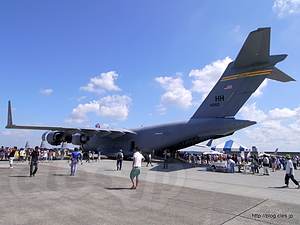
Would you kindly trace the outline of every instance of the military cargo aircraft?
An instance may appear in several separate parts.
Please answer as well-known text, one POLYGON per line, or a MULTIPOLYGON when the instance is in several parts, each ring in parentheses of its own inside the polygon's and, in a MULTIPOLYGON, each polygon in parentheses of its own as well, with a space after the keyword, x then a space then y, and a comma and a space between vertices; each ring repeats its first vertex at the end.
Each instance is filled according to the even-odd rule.
POLYGON ((286 54, 276 55, 270 55, 270 28, 259 28, 249 34, 245 42, 235 60, 228 64, 227 68, 206 98, 190 119, 154 125, 128 129, 108 129, 96 127, 91 128, 48 126, 14 125, 12 120, 11 103, 8 103, 8 116, 7 129, 21 129, 48 130, 42 136, 42 140, 56 146, 64 142, 80 145, 84 151, 99 150, 105 155, 112 155, 121 147, 126 157, 132 155, 133 149, 138 146, 144 153, 154 150, 160 150, 167 149, 173 151, 188 147, 210 139, 216 139, 230 135, 239 130, 255 124, 255 121, 235 119, 234 117, 239 110, 265 79, 267 78, 283 82, 293 81, 295 80, 275 67, 276 63, 284 60, 287 56, 286 54))

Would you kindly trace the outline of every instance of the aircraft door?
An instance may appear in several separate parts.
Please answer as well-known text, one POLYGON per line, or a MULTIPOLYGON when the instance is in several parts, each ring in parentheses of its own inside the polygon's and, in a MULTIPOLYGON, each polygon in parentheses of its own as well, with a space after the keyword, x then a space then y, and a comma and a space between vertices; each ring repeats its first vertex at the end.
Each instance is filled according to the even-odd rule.
POLYGON ((128 150, 132 151, 133 151, 133 150, 135 147, 135 141, 131 141, 130 145, 130 149, 128 150))

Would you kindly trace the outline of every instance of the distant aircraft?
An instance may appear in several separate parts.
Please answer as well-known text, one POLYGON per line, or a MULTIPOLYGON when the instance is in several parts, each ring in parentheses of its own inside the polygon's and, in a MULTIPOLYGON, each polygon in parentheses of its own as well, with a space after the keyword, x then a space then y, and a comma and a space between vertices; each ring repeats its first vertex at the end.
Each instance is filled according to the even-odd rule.
POLYGON ((214 139, 210 139, 209 142, 208 141, 206 145, 199 145, 197 144, 194 146, 198 147, 207 148, 211 148, 213 140, 214 139))
POLYGON ((201 145, 197 144, 193 146, 198 147, 200 147, 200 149, 192 148, 186 148, 178 150, 178 152, 183 153, 197 154, 201 154, 203 153, 211 150, 213 139, 210 139, 207 143, 206 145, 201 145))
POLYGON ((167 149, 173 151, 188 147, 210 139, 215 139, 231 135, 236 131, 248 127, 257 123, 254 121, 234 119, 234 117, 251 95, 266 78, 284 82, 293 81, 295 80, 275 67, 275 64, 283 60, 288 56, 286 54, 278 55, 270 55, 270 28, 260 28, 249 34, 235 61, 229 63, 223 74, 201 105, 190 119, 185 120, 129 129, 122 129, 88 128, 49 126, 14 125, 12 119, 11 104, 9 100, 8 105, 8 122, 6 128, 11 129, 20 129, 49 130, 42 135, 42 139, 52 145, 58 146, 63 142, 71 143, 75 145, 81 145, 84 151, 97 150, 102 150, 101 154, 108 155, 112 155, 121 147, 126 157, 132 154, 134 148, 138 146, 144 153, 154 150, 160 150, 167 149))

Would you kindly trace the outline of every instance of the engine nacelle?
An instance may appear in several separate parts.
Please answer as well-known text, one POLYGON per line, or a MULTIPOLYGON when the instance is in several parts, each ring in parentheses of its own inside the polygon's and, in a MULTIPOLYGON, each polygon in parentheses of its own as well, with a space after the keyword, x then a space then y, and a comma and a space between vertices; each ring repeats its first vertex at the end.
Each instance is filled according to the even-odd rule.
POLYGON ((47 132, 42 135, 42 139, 43 141, 47 141, 50 145, 59 145, 63 142, 71 143, 72 141, 72 136, 69 132, 63 131, 49 131, 51 132, 47 132))
POLYGON ((79 145, 86 144, 90 139, 90 137, 83 133, 77 133, 73 135, 72 138, 72 144, 75 145, 79 145))

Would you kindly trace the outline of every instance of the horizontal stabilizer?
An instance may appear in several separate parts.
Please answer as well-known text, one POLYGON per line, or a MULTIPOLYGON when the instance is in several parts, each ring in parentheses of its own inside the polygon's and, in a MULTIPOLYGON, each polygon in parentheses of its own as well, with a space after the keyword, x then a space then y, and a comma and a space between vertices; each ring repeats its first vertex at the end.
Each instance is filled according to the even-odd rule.
POLYGON ((294 79, 277 68, 275 66, 272 71, 267 77, 267 78, 278 81, 284 82, 295 81, 295 79, 294 79))
POLYGON ((232 68, 234 69, 251 66, 251 65, 259 63, 266 63, 269 61, 270 51, 270 28, 259 28, 249 34, 237 57, 236 58, 234 64, 232 68))

